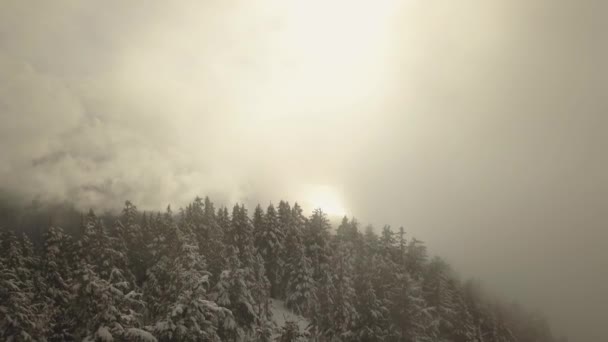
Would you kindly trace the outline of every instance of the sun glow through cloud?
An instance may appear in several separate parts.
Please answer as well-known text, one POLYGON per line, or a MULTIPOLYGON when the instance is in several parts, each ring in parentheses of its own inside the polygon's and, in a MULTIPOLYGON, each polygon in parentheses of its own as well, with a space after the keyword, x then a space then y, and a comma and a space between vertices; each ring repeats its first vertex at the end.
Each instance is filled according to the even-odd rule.
POLYGON ((305 203, 309 208, 314 209, 320 208, 325 213, 329 216, 336 217, 343 216, 347 214, 342 200, 336 191, 332 187, 323 185, 316 185, 310 187, 307 193, 305 203))

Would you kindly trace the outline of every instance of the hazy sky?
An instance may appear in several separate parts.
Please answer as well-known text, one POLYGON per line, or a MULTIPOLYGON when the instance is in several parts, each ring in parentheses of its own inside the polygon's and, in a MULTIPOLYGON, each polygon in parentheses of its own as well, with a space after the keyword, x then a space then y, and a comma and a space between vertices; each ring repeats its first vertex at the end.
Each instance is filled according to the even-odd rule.
POLYGON ((571 341, 593 342, 602 341, 608 303, 608 87, 608 9, 605 1, 512 0, 508 1, 386 0, 143 1, 0 0, 0 187, 30 197, 76 201, 83 207, 113 207, 130 198, 141 208, 158 209, 170 202, 178 206, 198 195, 210 195, 220 202, 268 203, 282 198, 355 215, 364 223, 403 225, 467 276, 475 276, 504 297, 546 312, 557 332, 569 334, 571 341))

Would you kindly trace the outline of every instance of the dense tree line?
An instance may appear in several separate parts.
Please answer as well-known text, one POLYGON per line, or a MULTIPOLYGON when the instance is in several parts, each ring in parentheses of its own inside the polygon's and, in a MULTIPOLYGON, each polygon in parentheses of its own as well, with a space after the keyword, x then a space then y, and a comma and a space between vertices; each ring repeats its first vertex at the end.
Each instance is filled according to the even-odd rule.
POLYGON ((78 228, 67 233, 57 225, 46 226, 44 233, 22 234, 18 226, 2 230, 0 237, 0 341, 272 341, 381 341, 410 342, 435 341, 468 342, 556 342, 542 317, 527 312, 516 305, 505 305, 484 295, 474 281, 462 282, 442 259, 428 257, 425 245, 415 238, 408 238, 402 228, 396 231, 385 225, 379 235, 369 226, 362 230, 357 220, 345 218, 334 231, 327 217, 319 208, 306 218, 300 206, 282 201, 276 206, 256 207, 251 216, 243 205, 235 205, 230 212, 226 207, 216 208, 209 199, 198 198, 175 214, 169 206, 164 213, 141 212, 128 201, 119 215, 99 217, 92 210, 81 216, 78 228), (270 298, 283 299, 290 310, 309 318, 309 331, 301 331, 292 322, 278 329, 272 321, 270 298))

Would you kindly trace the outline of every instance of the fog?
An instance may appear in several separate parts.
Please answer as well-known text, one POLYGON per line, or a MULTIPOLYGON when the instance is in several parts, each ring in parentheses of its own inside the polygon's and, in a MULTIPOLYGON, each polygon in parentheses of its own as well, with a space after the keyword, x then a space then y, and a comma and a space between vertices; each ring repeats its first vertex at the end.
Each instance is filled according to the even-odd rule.
POLYGON ((79 207, 114 208, 128 198, 141 208, 157 210, 170 203, 180 206, 198 195, 208 195, 220 203, 275 203, 280 199, 303 202, 306 210, 326 202, 363 223, 401 225, 454 265, 464 275, 478 278, 495 293, 546 313, 556 333, 568 335, 572 341, 599 341, 605 319, 608 254, 604 245, 608 238, 608 125, 606 92, 608 9, 603 1, 357 1, 260 1, 102 2, 1 0, 0 5, 0 188, 27 198, 74 201, 79 207), (314 188, 330 193, 315 200, 314 188))

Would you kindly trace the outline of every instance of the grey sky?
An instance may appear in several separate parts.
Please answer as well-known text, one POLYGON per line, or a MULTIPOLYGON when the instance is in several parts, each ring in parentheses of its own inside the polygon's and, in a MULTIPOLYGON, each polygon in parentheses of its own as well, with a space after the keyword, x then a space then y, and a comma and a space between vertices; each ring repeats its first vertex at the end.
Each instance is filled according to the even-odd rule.
POLYGON ((314 189, 325 188, 345 211, 368 223, 400 225, 428 243, 432 251, 446 257, 464 275, 478 277, 495 292, 546 312, 558 333, 567 333, 572 341, 595 342, 606 337, 601 333, 608 304, 608 253, 605 246, 608 239, 608 103, 606 99, 608 10, 604 1, 396 1, 181 1, 170 4, 164 1, 48 1, 0 0, 0 187, 29 196, 75 201, 83 207, 112 207, 129 198, 142 208, 158 209, 171 202, 179 206, 199 194, 208 194, 221 202, 268 203, 283 198, 315 206, 314 189))

